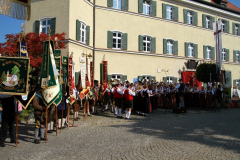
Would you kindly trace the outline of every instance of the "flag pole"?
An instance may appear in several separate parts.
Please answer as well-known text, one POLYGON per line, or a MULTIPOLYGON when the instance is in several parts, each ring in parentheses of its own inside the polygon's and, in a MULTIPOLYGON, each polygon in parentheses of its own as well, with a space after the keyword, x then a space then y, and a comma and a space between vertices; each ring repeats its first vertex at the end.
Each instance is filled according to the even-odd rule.
POLYGON ((45 126, 46 124, 45 129, 45 134, 46 136, 45 135, 46 141, 47 143, 47 123, 48 113, 48 109, 46 109, 46 119, 45 126))
POLYGON ((17 102, 17 107, 16 120, 16 146, 17 148, 18 138, 18 104, 17 102))
POLYGON ((68 131, 69 129, 69 117, 70 113, 69 115, 70 110, 70 106, 68 106, 68 131))
MULTIPOLYGON (((62 106, 62 111, 61 124, 61 134, 62 132, 63 120, 63 112, 64 102, 62 106)), ((65 109, 66 109, 66 108, 65 107, 65 109)))
MULTIPOLYGON (((75 113, 75 108, 77 107, 74 107, 73 117, 73 121, 72 128, 74 125, 75 113)), ((71 106, 72 108, 72 105, 71 106)))
POLYGON ((56 117, 55 115, 56 119, 55 121, 56 131, 56 137, 57 135, 57 129, 58 131, 57 121, 58 117, 57 119, 57 110, 58 112, 57 108, 58 109, 56 105, 55 104, 56 109, 54 110, 56 110, 55 113, 56 117))

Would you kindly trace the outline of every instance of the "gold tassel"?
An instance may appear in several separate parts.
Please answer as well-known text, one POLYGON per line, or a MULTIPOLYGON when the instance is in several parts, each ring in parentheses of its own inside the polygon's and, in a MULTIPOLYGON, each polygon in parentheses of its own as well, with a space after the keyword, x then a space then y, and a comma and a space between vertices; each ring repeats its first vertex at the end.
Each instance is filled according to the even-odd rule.
POLYGON ((14 18, 22 20, 30 20, 31 12, 31 0, 29 0, 27 4, 19 1, 17 0, 0 0, 0 14, 8 16, 14 18))

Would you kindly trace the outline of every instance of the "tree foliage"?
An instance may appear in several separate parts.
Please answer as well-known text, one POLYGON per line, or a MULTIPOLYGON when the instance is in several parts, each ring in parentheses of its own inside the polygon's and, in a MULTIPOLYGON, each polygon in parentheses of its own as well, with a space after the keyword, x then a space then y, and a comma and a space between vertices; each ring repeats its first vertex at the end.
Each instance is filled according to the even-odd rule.
POLYGON ((210 73, 216 73, 216 64, 214 63, 203 63, 199 65, 198 65, 196 69, 196 76, 197 80, 205 83, 210 82, 210 73))
MULTIPOLYGON (((44 41, 45 41, 49 40, 48 35, 42 32, 41 34, 31 32, 26 34, 25 39, 27 47, 28 55, 30 59, 30 65, 33 67, 40 67, 42 60, 43 49, 44 41)), ((6 42, 2 43, 0 43, 0 54, 3 56, 7 56, 16 57, 17 55, 17 44, 19 36, 19 34, 6 34, 5 36, 6 42)), ((55 48, 56 49, 65 49, 66 47, 64 43, 66 34, 65 33, 57 34, 51 36, 50 39, 54 42, 55 48), (58 47, 56 47, 56 43, 55 39, 57 36, 58 42, 58 47)))

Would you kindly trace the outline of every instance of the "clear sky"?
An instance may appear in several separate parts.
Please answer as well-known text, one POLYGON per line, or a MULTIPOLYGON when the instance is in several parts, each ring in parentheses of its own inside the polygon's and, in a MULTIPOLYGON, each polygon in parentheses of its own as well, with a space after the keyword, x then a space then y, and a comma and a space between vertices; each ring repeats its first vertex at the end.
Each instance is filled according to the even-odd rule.
MULTIPOLYGON (((8 34, 15 33, 13 34, 21 32, 21 25, 24 21, 23 20, 19 20, 7 17, 7 16, 0 15, 0 43, 5 42, 5 35, 8 34)), ((240 8, 240 0, 227 0, 232 3, 240 8)))

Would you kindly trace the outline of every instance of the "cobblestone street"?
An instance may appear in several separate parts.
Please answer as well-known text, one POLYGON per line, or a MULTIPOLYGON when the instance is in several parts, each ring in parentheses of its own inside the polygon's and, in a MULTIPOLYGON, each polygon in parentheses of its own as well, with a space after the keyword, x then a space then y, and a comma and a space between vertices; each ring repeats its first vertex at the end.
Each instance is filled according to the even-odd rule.
POLYGON ((48 142, 42 142, 38 145, 33 143, 34 139, 34 123, 19 125, 19 143, 17 148, 14 144, 9 143, 10 139, 8 138, 6 143, 6 147, 0 149, 0 159, 84 159, 164 159, 240 159, 240 109, 227 109, 220 112, 200 111, 191 110, 184 114, 173 114, 169 112, 163 114, 165 110, 156 110, 147 117, 144 117, 135 115, 131 116, 132 120, 119 119, 115 118, 116 116, 109 112, 90 117, 85 121, 81 113, 80 115, 81 121, 74 122, 77 127, 72 127, 68 130, 65 128, 61 134, 58 130, 58 136, 54 133, 48 134, 48 142))

